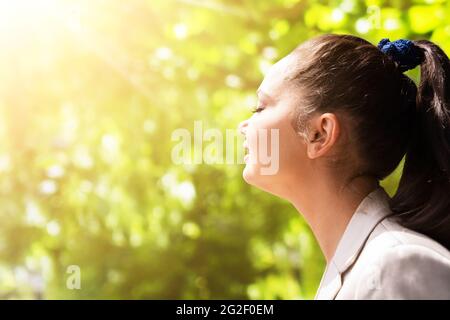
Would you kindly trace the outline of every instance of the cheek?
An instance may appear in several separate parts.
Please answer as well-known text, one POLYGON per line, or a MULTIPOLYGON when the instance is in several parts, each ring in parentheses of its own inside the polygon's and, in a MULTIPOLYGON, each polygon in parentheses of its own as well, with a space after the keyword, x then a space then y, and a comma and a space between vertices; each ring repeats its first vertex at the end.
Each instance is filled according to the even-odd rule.
POLYGON ((278 147, 280 167, 280 171, 288 174, 294 170, 300 169, 304 166, 306 158, 306 145, 304 139, 304 137, 293 128, 292 123, 289 117, 285 117, 276 124, 279 126, 279 143, 278 147))
POLYGON ((294 172, 303 171, 305 160, 302 156, 304 149, 301 138, 293 129, 289 121, 272 121, 269 126, 257 126, 255 122, 252 132, 248 132, 247 139, 249 147, 249 157, 243 172, 243 177, 246 182, 270 193, 281 195, 285 193, 285 189, 290 185, 289 181, 294 176, 299 177, 294 172), (261 148, 261 140, 266 141, 267 148, 261 148), (270 163, 266 164, 268 159, 270 159, 270 163), (266 135, 261 139, 260 137, 266 135))
POLYGON ((254 117, 249 123, 247 133, 247 141, 250 155, 256 158, 260 154, 266 154, 272 151, 270 147, 274 144, 278 147, 278 138, 275 142, 273 139, 278 134, 279 137, 279 132, 282 127, 282 124, 269 110, 267 111, 262 111, 266 113, 264 114, 262 113, 254 117))
POLYGON ((284 121, 280 123, 279 138, 279 144, 278 148, 280 163, 280 171, 291 171, 295 167, 302 165, 302 155, 304 152, 304 143, 302 143, 302 137, 297 133, 295 131, 290 122, 291 121, 284 121))
POLYGON ((281 170, 290 163, 298 163, 298 157, 302 150, 301 137, 292 127, 289 116, 273 112, 268 112, 265 114, 261 114, 250 121, 248 126, 247 137, 247 141, 249 149, 249 160, 252 160, 252 164, 260 166, 267 164, 267 156, 278 162, 281 170))
POLYGON ((302 178, 308 170, 308 160, 306 154, 306 145, 303 137, 295 131, 292 125, 292 116, 298 102, 298 98, 292 94, 290 97, 281 99, 276 105, 266 107, 266 109, 249 119, 246 138, 249 151, 243 174, 245 181, 266 191, 276 194, 281 195, 286 193, 292 183, 292 179, 302 178), (261 140, 262 140, 266 146, 261 148, 261 140), (271 164, 267 165, 268 158, 271 164), (272 164, 274 160, 277 164, 272 164))

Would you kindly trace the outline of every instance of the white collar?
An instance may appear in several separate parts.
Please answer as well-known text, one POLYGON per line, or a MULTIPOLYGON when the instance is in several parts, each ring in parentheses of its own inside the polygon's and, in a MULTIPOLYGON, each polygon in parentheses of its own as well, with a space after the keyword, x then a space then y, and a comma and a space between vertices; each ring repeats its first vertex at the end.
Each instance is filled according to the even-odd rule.
POLYGON ((379 222, 391 213, 388 203, 389 196, 380 184, 379 186, 365 197, 358 206, 348 224, 338 244, 332 259, 327 265, 316 294, 315 299, 334 299, 342 285, 341 275, 350 267, 354 264, 370 234, 379 222))

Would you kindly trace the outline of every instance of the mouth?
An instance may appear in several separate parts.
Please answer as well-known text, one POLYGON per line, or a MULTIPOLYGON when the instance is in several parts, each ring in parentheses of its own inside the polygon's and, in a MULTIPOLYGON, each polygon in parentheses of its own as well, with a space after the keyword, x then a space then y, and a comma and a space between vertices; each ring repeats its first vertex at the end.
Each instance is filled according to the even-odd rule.
POLYGON ((249 157, 249 152, 248 145, 246 141, 245 140, 243 144, 244 152, 244 162, 248 162, 247 161, 249 157))

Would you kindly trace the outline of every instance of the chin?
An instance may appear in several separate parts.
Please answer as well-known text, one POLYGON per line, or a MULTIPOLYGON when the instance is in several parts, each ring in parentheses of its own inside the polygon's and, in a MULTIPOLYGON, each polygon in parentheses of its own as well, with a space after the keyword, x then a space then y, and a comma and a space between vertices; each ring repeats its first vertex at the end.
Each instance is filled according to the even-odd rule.
POLYGON ((255 169, 255 166, 247 164, 244 169, 243 172, 243 178, 245 182, 251 185, 257 186, 255 183, 258 178, 258 171, 256 167, 255 169))
POLYGON ((245 182, 264 191, 280 197, 280 194, 274 190, 274 176, 268 175, 260 175, 260 168, 256 165, 247 164, 243 171, 243 178, 245 182))
POLYGON ((266 180, 268 176, 265 176, 261 175, 261 167, 259 163, 258 165, 258 162, 254 160, 252 156, 249 155, 247 159, 245 159, 245 166, 242 174, 245 181, 247 183, 254 186, 259 187, 262 180, 266 180))
POLYGON ((283 199, 287 199, 287 194, 288 192, 284 183, 280 181, 279 175, 261 175, 260 166, 256 165, 247 164, 242 172, 242 176, 247 183, 261 190, 283 199))

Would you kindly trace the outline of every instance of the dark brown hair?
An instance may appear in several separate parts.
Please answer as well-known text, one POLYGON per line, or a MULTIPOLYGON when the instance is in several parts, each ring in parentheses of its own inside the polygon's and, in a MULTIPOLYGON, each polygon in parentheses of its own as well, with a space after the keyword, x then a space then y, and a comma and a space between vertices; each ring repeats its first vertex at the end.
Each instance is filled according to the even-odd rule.
POLYGON ((349 134, 357 160, 353 167, 357 169, 350 179, 360 176, 372 176, 379 180, 385 179, 398 165, 405 156, 404 166, 398 189, 389 204, 396 219, 404 226, 427 235, 450 249, 450 63, 448 57, 438 45, 426 40, 412 41, 422 54, 420 68, 420 83, 418 89, 414 82, 400 70, 397 62, 366 40, 350 35, 325 34, 307 41, 294 50, 293 54, 298 54, 299 58, 294 75, 288 78, 302 88, 302 101, 294 121, 294 127, 303 133, 306 129, 305 125, 309 117, 316 113, 333 112, 347 118, 352 130, 349 134))

